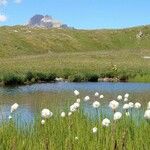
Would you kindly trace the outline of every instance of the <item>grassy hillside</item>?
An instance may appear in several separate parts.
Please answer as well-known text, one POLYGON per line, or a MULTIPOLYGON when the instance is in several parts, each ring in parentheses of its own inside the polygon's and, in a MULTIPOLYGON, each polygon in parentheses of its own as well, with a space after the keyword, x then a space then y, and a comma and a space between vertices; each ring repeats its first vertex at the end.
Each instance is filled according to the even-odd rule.
POLYGON ((24 78, 28 72, 39 72, 44 74, 47 73, 55 73, 59 76, 67 76, 67 78, 72 75, 76 74, 80 76, 87 74, 96 74, 100 76, 116 77, 124 75, 137 80, 145 81, 150 81, 150 59, 144 59, 143 56, 150 56, 150 26, 146 26, 127 29, 119 30, 86 30, 64 29, 30 29, 26 27, 21 26, 17 26, 13 27, 0 27, 0 77, 2 81, 7 74, 13 74, 18 75, 24 78), (141 38, 136 37, 141 30, 143 34, 141 38), (113 71, 113 65, 117 65, 117 71, 113 71))
POLYGON ((21 26, 17 26, 15 27, 1 27, 0 30, 0 57, 7 57, 27 54, 25 55, 36 54, 44 54, 52 52, 75 52, 108 50, 109 49, 113 50, 114 48, 115 50, 122 49, 149 49, 150 47, 150 26, 139 27, 135 28, 120 30, 75 30, 71 29, 66 30, 60 29, 31 29, 21 26), (137 39, 136 36, 141 30, 143 32, 143 36, 141 39, 137 39))

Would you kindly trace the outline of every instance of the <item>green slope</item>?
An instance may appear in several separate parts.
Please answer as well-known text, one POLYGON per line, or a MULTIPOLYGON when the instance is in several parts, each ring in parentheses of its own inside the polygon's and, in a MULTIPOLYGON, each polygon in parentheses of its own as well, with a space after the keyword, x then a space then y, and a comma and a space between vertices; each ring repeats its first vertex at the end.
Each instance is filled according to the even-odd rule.
POLYGON ((64 29, 30 29, 26 27, 22 26, 16 26, 14 27, 0 27, 0 57, 9 57, 21 55, 40 54, 44 54, 52 52, 79 52, 90 51, 111 50, 116 49, 114 50, 125 49, 149 49, 150 47, 150 26, 146 26, 127 29, 117 30, 86 30, 64 29), (139 39, 136 38, 136 36, 141 30, 143 33, 143 37, 139 39))

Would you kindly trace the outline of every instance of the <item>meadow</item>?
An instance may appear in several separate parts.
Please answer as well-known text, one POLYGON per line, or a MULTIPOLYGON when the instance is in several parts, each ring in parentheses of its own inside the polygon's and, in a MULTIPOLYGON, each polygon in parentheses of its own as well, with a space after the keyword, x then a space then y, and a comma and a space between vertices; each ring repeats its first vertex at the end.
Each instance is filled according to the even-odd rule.
POLYGON ((54 81, 54 77, 60 77, 74 82, 89 81, 98 81, 98 78, 116 78, 121 81, 146 82, 150 82, 150 70, 150 66, 149 59, 145 59, 144 56, 149 56, 149 52, 150 44, 149 40, 150 26, 145 26, 119 30, 91 30, 61 29, 32 29, 22 26, 17 26, 13 27, 1 27, 0 30, 0 78, 1 84, 7 85, 8 84, 21 84, 39 82, 44 81, 49 82, 54 81), (143 34, 141 38, 136 37, 141 30, 143 34))
POLYGON ((75 150, 82 149, 95 150, 95 149, 118 150, 148 150, 150 143, 149 136, 150 128, 149 129, 150 121, 150 103, 144 102, 144 104, 137 101, 136 100, 133 104, 127 92, 124 96, 118 95, 115 99, 108 102, 108 108, 111 112, 111 114, 103 114, 101 110, 106 101, 103 100, 106 95, 101 95, 97 92, 93 95, 81 97, 79 92, 76 89, 74 92, 75 96, 72 101, 69 101, 64 108, 62 112, 58 111, 51 112, 52 107, 44 108, 34 117, 34 120, 31 124, 27 123, 21 126, 20 125, 19 115, 17 112, 20 106, 16 103, 11 106, 9 120, 1 122, 0 131, 0 139, 1 143, 0 148, 3 149, 19 149, 40 150, 44 149, 48 150, 71 149, 75 150), (83 105, 85 104, 94 109, 96 113, 88 115, 84 113, 84 109, 83 105))

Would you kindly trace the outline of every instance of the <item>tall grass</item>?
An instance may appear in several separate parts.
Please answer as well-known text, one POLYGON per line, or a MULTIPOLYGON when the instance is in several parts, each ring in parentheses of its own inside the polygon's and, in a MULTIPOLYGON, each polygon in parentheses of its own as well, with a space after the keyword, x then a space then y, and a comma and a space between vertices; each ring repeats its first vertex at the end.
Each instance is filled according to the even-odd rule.
POLYGON ((101 125, 102 118, 91 119, 85 115, 84 115, 82 110, 79 111, 70 116, 63 118, 61 118, 58 114, 47 120, 45 124, 41 126, 41 121, 39 117, 35 117, 34 124, 32 125, 27 125, 22 129, 18 126, 11 120, 10 122, 3 122, 0 126, 0 142, 1 140, 0 149, 16 149, 23 150, 21 149, 38 150, 50 150, 48 149, 55 150, 62 149, 66 150, 70 149, 77 150, 85 149, 89 150, 94 149, 105 149, 109 150, 116 149, 123 150, 121 149, 131 150, 136 149, 145 150, 149 149, 150 142, 149 138, 150 138, 149 132, 150 133, 149 123, 143 120, 136 124, 132 119, 125 116, 120 120, 116 121, 112 121, 110 126, 106 128, 101 125), (94 134, 92 131, 93 126, 98 128, 98 132, 94 134))

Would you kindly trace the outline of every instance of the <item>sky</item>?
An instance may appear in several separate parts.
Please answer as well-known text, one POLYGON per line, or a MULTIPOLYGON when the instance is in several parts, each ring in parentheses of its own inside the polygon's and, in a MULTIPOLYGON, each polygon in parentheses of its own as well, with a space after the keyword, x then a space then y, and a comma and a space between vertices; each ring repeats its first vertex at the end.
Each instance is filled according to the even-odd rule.
POLYGON ((109 28, 125 28, 129 27, 142 25, 146 25, 150 24, 150 0, 0 0, 0 26, 7 25, 14 25, 23 24, 27 23, 30 18, 36 14, 49 15, 54 17, 52 18, 59 20, 63 23, 75 28, 86 29, 109 28))

